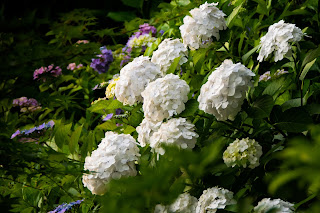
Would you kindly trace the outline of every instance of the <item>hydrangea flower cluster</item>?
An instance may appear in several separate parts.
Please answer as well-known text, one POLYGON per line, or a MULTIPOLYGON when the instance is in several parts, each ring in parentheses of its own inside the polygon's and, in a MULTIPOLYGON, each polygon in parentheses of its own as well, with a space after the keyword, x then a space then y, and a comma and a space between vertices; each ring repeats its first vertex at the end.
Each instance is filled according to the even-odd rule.
POLYGON ((140 37, 134 37, 129 40, 127 44, 129 48, 138 48, 143 46, 145 47, 151 45, 156 39, 157 38, 150 36, 152 35, 146 34, 142 35, 138 36, 140 37))
POLYGON ((159 45, 157 50, 153 52, 153 55, 151 59, 152 62, 159 65, 162 73, 165 75, 170 66, 173 62, 175 58, 180 57, 181 57, 179 63, 181 65, 189 60, 187 58, 188 52, 187 48, 181 43, 180 39, 164 39, 159 45))
POLYGON ((192 196, 188 193, 182 193, 184 194, 180 194, 176 200, 170 205, 169 206, 165 206, 160 204, 156 205, 154 213, 195 213, 198 200, 197 199, 197 198, 192 196))
POLYGON ((272 25, 268 28, 268 30, 267 34, 260 39, 260 51, 257 60, 261 62, 265 59, 267 59, 269 55, 273 52, 274 52, 274 61, 276 62, 282 60, 285 55, 291 56, 291 46, 288 42, 296 42, 300 41, 305 34, 301 31, 302 30, 294 25, 296 24, 290 24, 286 23, 282 20, 279 21, 279 22, 272 25))
POLYGON ((137 147, 135 139, 131 135, 125 134, 119 134, 112 132, 105 132, 105 138, 103 138, 97 149, 92 152, 91 156, 87 156, 85 160, 84 169, 88 170, 92 173, 83 175, 83 184, 94 194, 103 195, 106 191, 106 184, 112 179, 118 179, 124 176, 135 176, 137 173, 135 163, 140 155, 139 152, 139 148, 137 147))
POLYGON ((75 70, 79 69, 83 67, 83 64, 76 65, 76 63, 70 63, 67 67, 68 70, 75 70))
POLYGON ((285 69, 278 69, 271 77, 271 75, 270 71, 268 71, 263 74, 259 77, 259 82, 262 81, 267 81, 271 79, 272 78, 276 78, 284 74, 289 73, 290 72, 283 70, 285 69))
POLYGON ((224 209, 226 206, 236 204, 236 202, 233 198, 233 192, 229 191, 229 190, 217 187, 213 187, 203 191, 203 193, 200 197, 196 208, 196 213, 208 213, 206 212, 214 213, 219 209, 224 209))
POLYGON ((229 144, 229 145, 223 154, 223 159, 225 163, 228 167, 232 166, 233 167, 237 165, 246 168, 247 166, 252 169, 258 166, 259 166, 259 160, 262 154, 262 147, 253 139, 245 138, 241 139, 242 140, 236 139, 233 143, 229 144))
POLYGON ((219 31, 226 29, 226 22, 224 18, 225 14, 220 10, 216 7, 219 3, 212 3, 208 4, 207 2, 203 4, 198 8, 195 8, 190 11, 191 16, 185 16, 183 20, 184 24, 180 26, 180 30, 184 45, 192 49, 197 49, 205 47, 212 43, 212 39, 213 35, 218 41, 220 37, 219 31))
POLYGON ((68 203, 70 204, 64 203, 58 206, 55 210, 47 212, 50 213, 63 213, 67 211, 72 209, 73 206, 81 204, 82 201, 83 203, 84 199, 80 200, 78 200, 74 202, 68 203))
POLYGON ((179 76, 172 74, 168 74, 162 78, 158 78, 158 79, 148 84, 146 88, 141 94, 144 100, 143 106, 144 114, 146 118, 154 121, 163 121, 163 119, 171 117, 180 113, 185 109, 185 103, 188 99, 188 94, 190 90, 189 85, 183 80, 179 79, 179 76))
POLYGON ((45 129, 52 128, 55 124, 53 120, 49 121, 48 123, 44 123, 38 126, 34 127, 30 129, 20 130, 22 131, 18 130, 16 132, 12 134, 11 139, 12 139, 19 135, 29 135, 35 132, 38 133, 39 133, 45 129))
POLYGON ((54 67, 54 65, 52 64, 47 67, 42 67, 38 69, 35 70, 33 74, 33 79, 42 79, 43 82, 45 82, 49 76, 57 77, 62 74, 62 71, 60 67, 58 66, 54 67))
POLYGON ((145 147, 146 145, 150 143, 150 139, 153 134, 159 129, 162 122, 154 121, 144 118, 140 124, 136 129, 136 130, 138 134, 138 139, 137 139, 141 147, 145 147))
POLYGON ((112 50, 109 50, 104 46, 100 48, 100 50, 102 54, 97 55, 98 59, 92 59, 90 66, 91 67, 100 74, 107 72, 111 63, 113 62, 113 57, 112 50))
POLYGON ((109 98, 113 98, 115 94, 115 90, 116 82, 120 79, 120 75, 119 74, 115 74, 111 80, 109 81, 109 85, 107 87, 105 92, 106 98, 111 99, 109 98))
POLYGON ((169 145, 174 145, 180 148, 185 149, 193 149, 196 143, 199 136, 194 130, 195 128, 194 124, 193 124, 185 118, 172 118, 166 122, 162 123, 158 130, 151 135, 150 140, 150 147, 152 147, 153 151, 158 154, 163 155, 166 151, 160 146, 164 144, 169 145))
POLYGON ((217 120, 226 120, 228 119, 233 120, 237 114, 241 110, 241 106, 245 98, 245 94, 248 89, 248 87, 252 85, 251 80, 252 76, 256 76, 253 72, 240 63, 233 64, 231 60, 226 59, 209 77, 208 80, 201 88, 200 94, 198 98, 199 108, 205 112, 211 114, 215 116, 217 120))
POLYGON ((288 202, 284 201, 280 199, 275 199, 271 200, 270 198, 263 198, 254 208, 254 213, 266 213, 272 210, 272 212, 277 213, 293 213, 294 211, 294 205, 288 202))
POLYGON ((32 98, 28 99, 27 97, 19 97, 21 98, 14 99, 13 102, 13 107, 20 107, 20 112, 33 112, 37 110, 41 109, 41 107, 37 100, 32 98))
POLYGON ((132 105, 139 102, 143 101, 141 94, 145 89, 148 84, 156 79, 161 76, 161 74, 159 66, 151 62, 149 57, 145 56, 141 56, 136 58, 131 62, 125 66, 120 70, 120 76, 115 86, 115 95, 117 99, 125 105, 132 105))

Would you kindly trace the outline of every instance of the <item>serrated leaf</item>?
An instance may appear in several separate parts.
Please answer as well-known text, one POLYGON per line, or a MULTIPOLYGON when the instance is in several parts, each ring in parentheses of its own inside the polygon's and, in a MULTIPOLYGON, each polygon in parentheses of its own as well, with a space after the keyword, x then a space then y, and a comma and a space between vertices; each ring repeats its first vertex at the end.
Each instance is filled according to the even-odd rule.
POLYGON ((75 151, 75 149, 78 144, 78 143, 81 133, 83 126, 83 125, 79 126, 78 126, 72 134, 70 139, 69 146, 70 153, 73 154, 75 151))

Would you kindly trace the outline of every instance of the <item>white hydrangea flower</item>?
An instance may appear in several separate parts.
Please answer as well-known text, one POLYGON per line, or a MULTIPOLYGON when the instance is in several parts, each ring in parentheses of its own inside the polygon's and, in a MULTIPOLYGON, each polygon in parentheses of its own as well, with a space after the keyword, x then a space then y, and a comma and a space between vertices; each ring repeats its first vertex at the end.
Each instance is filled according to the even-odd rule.
POLYGON ((228 167, 232 166, 233 167, 237 165, 246 168, 247 166, 252 169, 258 166, 259 166, 259 160, 262 154, 262 147, 253 139, 245 138, 241 139, 242 140, 236 139, 233 143, 229 144, 229 145, 223 154, 223 159, 225 163, 228 167))
POLYGON ((190 90, 189 85, 183 80, 179 79, 179 76, 173 74, 169 74, 164 77, 156 79, 156 80, 148 84, 146 88, 141 94, 144 100, 143 107, 145 117, 151 120, 156 121, 162 121, 163 119, 171 117, 180 113, 185 109, 185 103, 188 99, 188 94, 190 90))
POLYGON ((194 130, 195 128, 194 124, 193 124, 185 118, 173 118, 161 124, 160 128, 150 137, 150 147, 158 154, 162 155, 166 152, 161 146, 162 144, 171 145, 175 145, 183 149, 193 149, 196 143, 199 136, 194 130))
POLYGON ((217 187, 213 187, 203 191, 203 193, 200 197, 196 208, 196 213, 214 213, 219 209, 224 209, 227 205, 231 205, 236 204, 236 202, 233 198, 233 192, 229 191, 229 190, 217 187))
POLYGON ((264 198, 259 202, 257 206, 254 207, 254 213, 264 213, 268 212, 272 209, 274 213, 293 213, 294 211, 294 204, 284 201, 280 199, 275 199, 271 200, 270 198, 264 198))
POLYGON ((205 112, 211 114, 215 116, 217 120, 226 120, 228 119, 233 120, 237 114, 241 110, 241 106, 245 98, 245 94, 249 86, 252 86, 251 79, 255 74, 249 69, 240 63, 233 64, 231 60, 226 59, 209 77, 207 82, 201 87, 200 94, 198 98, 199 108, 205 112))
POLYGON ((168 209, 167 206, 165 206, 161 204, 157 204, 155 207, 154 213, 168 213, 168 209))
POLYGON ((285 24, 283 20, 280 20, 279 22, 272 25, 268 28, 268 32, 265 36, 261 37, 260 42, 261 47, 257 60, 261 62, 265 59, 273 52, 274 52, 274 61, 276 62, 282 60, 285 55, 291 55, 291 46, 288 42, 296 42, 300 41, 305 34, 301 31, 302 30, 294 25, 296 24, 290 24, 286 23, 285 24))
POLYGON ((181 57, 179 63, 179 65, 181 65, 189 60, 187 59, 188 51, 186 47, 181 43, 180 39, 172 39, 174 40, 168 39, 164 39, 159 45, 157 50, 153 52, 153 55, 151 59, 152 62, 159 65, 161 70, 162 74, 165 75, 170 66, 177 57, 181 57))
POLYGON ((195 213, 198 201, 198 199, 197 198, 192 196, 188 193, 182 193, 184 194, 180 194, 176 200, 169 206, 169 212, 172 213, 195 213))
POLYGON ((180 30, 184 45, 188 46, 192 49, 196 49, 205 47, 212 43, 212 36, 216 37, 217 41, 220 38, 219 31, 227 28, 226 23, 224 16, 227 16, 223 12, 216 7, 219 3, 214 3, 208 4, 207 2, 203 4, 199 8, 195 8, 190 11, 191 16, 185 16, 183 20, 184 24, 180 26, 180 30))
POLYGON ((136 129, 136 130, 138 134, 138 139, 137 139, 140 144, 140 146, 144 147, 148 144, 149 144, 150 139, 154 132, 155 132, 159 129, 162 122, 153 121, 146 118, 144 118, 140 124, 136 129))
POLYGON ((120 70, 120 77, 115 86, 115 95, 117 99, 125 105, 132 105, 139 102, 143 101, 141 94, 149 83, 153 81, 159 77, 161 77, 161 72, 159 66, 151 62, 149 57, 145 56, 141 56, 136 58, 125 66, 120 70))
POLYGON ((87 156, 85 160, 84 169, 89 171, 92 173, 83 175, 83 182, 84 186, 88 188, 93 194, 104 194, 106 190, 105 184, 109 182, 112 179, 118 179, 124 176, 135 176, 137 173, 135 163, 140 155, 139 152, 139 148, 137 147, 135 139, 131 135, 125 134, 119 134, 111 132, 105 132, 105 138, 103 138, 97 149, 92 152, 91 156, 87 156))
POLYGON ((143 46, 150 46, 156 39, 157 38, 150 36, 152 35, 146 34, 142 35, 138 36, 140 37, 135 37, 130 40, 127 45, 129 46, 127 47, 133 48, 137 48, 143 46))

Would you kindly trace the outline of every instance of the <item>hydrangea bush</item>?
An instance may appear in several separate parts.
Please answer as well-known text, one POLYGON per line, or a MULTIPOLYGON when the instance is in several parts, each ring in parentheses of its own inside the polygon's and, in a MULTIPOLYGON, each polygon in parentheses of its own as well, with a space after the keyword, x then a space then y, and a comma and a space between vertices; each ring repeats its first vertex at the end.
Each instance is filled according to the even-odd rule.
MULTIPOLYGON (((123 11, 104 8, 102 3, 96 10, 82 8, 63 13, 49 27, 47 33, 43 33, 45 19, 36 19, 37 11, 15 23, 8 22, 9 27, 23 26, 23 30, 8 30, 1 33, 1 67, 9 72, 1 72, 0 142, 1 148, 0 172, 1 178, 0 201, 3 212, 106 212, 110 213, 173 212, 187 213, 230 212, 248 213, 261 212, 320 212, 320 152, 319 148, 320 128, 320 68, 319 1, 215 1, 182 0, 162 1, 123 0, 115 2, 123 11), (18 36, 14 33, 24 31, 27 22, 32 29, 41 26, 41 30, 18 36), (26 39, 30 34, 33 39, 26 39)), ((9 20, 2 16, 1 23, 9 20)), ((5 4, 2 10, 8 15, 5 4)))

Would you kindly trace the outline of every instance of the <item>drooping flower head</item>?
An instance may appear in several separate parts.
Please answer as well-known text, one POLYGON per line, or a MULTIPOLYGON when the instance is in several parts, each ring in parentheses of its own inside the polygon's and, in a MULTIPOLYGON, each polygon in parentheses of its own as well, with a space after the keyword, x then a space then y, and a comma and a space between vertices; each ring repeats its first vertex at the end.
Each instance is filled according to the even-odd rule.
POLYGON ((193 149, 196 143, 199 136, 195 131, 195 126, 189 121, 185 118, 172 118, 166 122, 162 123, 158 130, 151 135, 150 140, 150 147, 152 147, 152 150, 158 154, 163 155, 166 151, 160 146, 163 144, 170 145, 174 145, 182 149, 193 149))
POLYGON ((33 112, 38 110, 42 108, 41 107, 37 100, 32 98, 28 99, 27 97, 19 97, 21 98, 14 99, 13 102, 13 107, 20 107, 20 112, 33 112))
POLYGON ((100 48, 100 50, 102 54, 97 55, 98 58, 96 59, 92 59, 90 66, 91 67, 100 74, 103 73, 107 72, 111 63, 113 62, 113 57, 112 50, 109 50, 104 46, 100 48))
POLYGON ((254 208, 254 213, 265 213, 269 212, 280 213, 293 213, 294 211, 294 205, 288 202, 284 201, 280 199, 275 199, 271 200, 270 198, 263 198, 254 208))
POLYGON ((125 134, 119 134, 112 132, 105 132, 105 138, 103 138, 97 149, 92 152, 91 156, 87 156, 85 160, 84 169, 90 171, 90 174, 83 174, 83 184, 94 194, 103 195, 106 191, 106 184, 112 179, 118 179, 122 177, 135 176, 137 173, 135 163, 139 158, 139 148, 137 147, 135 139, 131 135, 125 134))
POLYGON ((33 74, 33 78, 34 80, 36 79, 40 80, 40 79, 44 82, 46 81, 48 77, 57 77, 62 74, 62 71, 60 67, 58 66, 54 67, 54 65, 52 64, 47 67, 42 67, 38 69, 35 70, 33 74))
POLYGON ((226 29, 226 22, 224 18, 225 14, 220 10, 216 7, 219 3, 206 3, 202 4, 199 8, 195 8, 190 11, 191 16, 185 16, 183 20, 184 24, 180 26, 180 30, 184 45, 192 49, 198 49, 203 47, 207 47, 212 41, 212 36, 219 40, 220 36, 218 31, 226 29))
POLYGON ((209 76, 208 80, 201 88, 200 94, 198 98, 199 108, 205 112, 211 114, 215 116, 217 120, 226 120, 228 119, 233 120, 237 114, 241 110, 241 106, 245 97, 246 92, 251 84, 252 86, 251 80, 252 76, 256 76, 253 72, 240 63, 233 64, 231 60, 226 60, 209 76))
POLYGON ((132 105, 143 101, 141 94, 145 89, 148 84, 161 76, 160 67, 157 65, 151 62, 149 57, 145 56, 141 56, 136 58, 131 62, 125 66, 120 70, 120 75, 119 79, 116 83, 115 88, 115 95, 117 99, 125 105, 132 105))
POLYGON ((259 160, 262 154, 262 147, 253 139, 245 138, 241 139, 242 140, 236 139, 233 143, 229 144, 229 145, 223 154, 223 159, 225 163, 228 167, 232 166, 233 167, 237 165, 246 168, 247 166, 252 169, 258 166, 259 166, 259 160))
POLYGON ((274 52, 274 61, 276 62, 282 60, 286 55, 291 56, 291 43, 300 41, 305 34, 301 31, 302 30, 294 25, 296 24, 290 24, 286 23, 281 19, 279 22, 272 25, 268 28, 267 34, 260 39, 260 51, 257 60, 261 62, 269 57, 270 54, 274 52))
POLYGON ((164 39, 159 45, 157 50, 153 52, 153 55, 151 59, 152 62, 159 65, 161 69, 161 72, 165 75, 170 66, 177 57, 181 57, 179 63, 181 65, 186 62, 188 61, 187 57, 188 51, 186 47, 180 42, 180 39, 164 39))
POLYGON ((218 209, 224 209, 226 206, 236 204, 236 202, 233 198, 233 192, 229 191, 229 190, 217 187, 213 187, 203 191, 203 193, 200 197, 196 209, 196 213, 206 213, 208 212, 213 213, 217 212, 218 209))
POLYGON ((143 104, 143 108, 145 117, 151 120, 156 121, 163 121, 163 119, 171 117, 180 113, 185 109, 185 103, 188 99, 188 94, 190 90, 189 85, 183 80, 179 79, 179 76, 173 74, 169 74, 164 77, 151 82, 141 94, 144 100, 143 104))

